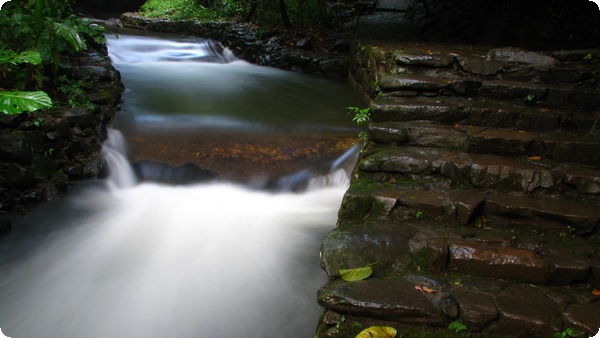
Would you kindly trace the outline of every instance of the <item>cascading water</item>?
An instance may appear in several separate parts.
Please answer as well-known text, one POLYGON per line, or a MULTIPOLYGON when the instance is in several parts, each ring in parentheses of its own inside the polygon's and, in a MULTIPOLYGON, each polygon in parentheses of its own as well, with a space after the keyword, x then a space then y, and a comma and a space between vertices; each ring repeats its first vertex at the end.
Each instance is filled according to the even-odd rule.
POLYGON ((0 268, 0 327, 7 336, 18 338, 63 337, 313 337, 320 310, 316 302, 316 290, 325 283, 326 276, 319 266, 319 245, 326 233, 335 225, 338 207, 348 182, 342 163, 352 162, 352 151, 332 165, 330 174, 309 179, 307 190, 301 193, 275 193, 249 189, 240 185, 218 182, 181 186, 137 182, 124 155, 124 141, 118 131, 111 131, 103 151, 111 173, 104 185, 94 184, 75 193, 64 203, 46 206, 22 221, 1 245, 3 263, 0 268))

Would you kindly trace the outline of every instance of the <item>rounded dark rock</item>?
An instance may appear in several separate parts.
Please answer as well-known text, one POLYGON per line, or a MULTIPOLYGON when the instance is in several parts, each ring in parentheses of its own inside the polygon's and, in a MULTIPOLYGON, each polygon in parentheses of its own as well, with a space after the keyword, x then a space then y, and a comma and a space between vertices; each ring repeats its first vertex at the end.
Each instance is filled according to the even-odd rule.
POLYGON ((27 139, 23 134, 19 133, 4 133, 0 135, 0 161, 10 162, 14 162, 27 165, 31 163, 32 159, 32 150, 30 145, 27 139))

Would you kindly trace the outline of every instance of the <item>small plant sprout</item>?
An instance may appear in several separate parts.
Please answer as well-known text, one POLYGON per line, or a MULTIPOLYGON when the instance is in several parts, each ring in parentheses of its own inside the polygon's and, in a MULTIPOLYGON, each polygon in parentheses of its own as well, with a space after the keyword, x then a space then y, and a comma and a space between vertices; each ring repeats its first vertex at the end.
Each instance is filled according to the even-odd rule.
POLYGON ((424 214, 421 210, 417 210, 415 213, 415 218, 418 220, 422 219, 424 215, 424 214))
POLYGON ((526 96, 525 99, 526 102, 533 102, 535 98, 535 95, 531 94, 530 94, 526 96))
POLYGON ((467 326, 458 320, 455 320, 449 324, 448 329, 453 331, 457 333, 463 331, 467 330, 467 326))
POLYGON ((346 107, 349 113, 353 113, 354 115, 352 121, 356 122, 357 125, 360 126, 370 121, 370 108, 361 108, 363 109, 356 107, 352 106, 350 107, 346 107))
POLYGON ((583 61, 586 62, 590 62, 592 60, 593 56, 593 55, 591 52, 587 54, 583 57, 583 61))
POLYGON ((583 334, 583 332, 574 330, 575 329, 569 328, 565 328, 563 331, 555 333, 554 336, 556 338, 574 338, 579 336, 583 334))

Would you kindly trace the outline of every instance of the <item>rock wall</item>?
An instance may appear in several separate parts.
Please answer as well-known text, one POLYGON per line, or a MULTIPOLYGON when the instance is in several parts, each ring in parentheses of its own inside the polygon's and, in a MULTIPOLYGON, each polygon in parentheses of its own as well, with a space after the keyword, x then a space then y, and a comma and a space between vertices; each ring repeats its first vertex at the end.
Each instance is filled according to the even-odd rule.
POLYGON ((73 185, 82 180, 96 178, 102 169, 101 143, 107 137, 106 127, 111 121, 120 103, 122 88, 119 74, 112 66, 106 55, 95 53, 72 58, 71 79, 86 79, 82 88, 86 93, 89 105, 85 107, 64 107, 62 102, 54 102, 54 109, 16 115, 8 115, 0 114, 0 169, 0 227, 3 232, 10 230, 9 214, 22 214, 38 203, 60 199, 73 185))
POLYGON ((336 41, 327 49, 317 50, 312 41, 306 37, 295 40, 292 45, 288 45, 280 38, 276 36, 268 37, 260 37, 256 28, 248 24, 225 22, 176 21, 148 18, 135 13, 124 13, 120 18, 121 24, 127 27, 144 29, 152 31, 173 33, 196 36, 215 40, 232 50, 237 57, 259 65, 267 66, 314 75, 345 78, 347 74, 348 64, 347 54, 350 42, 343 39, 336 41))
POLYGON ((353 48, 350 81, 369 104, 371 122, 368 128, 368 140, 360 156, 338 216, 337 228, 328 235, 322 246, 322 265, 331 279, 319 292, 318 301, 326 310, 319 328, 318 337, 353 337, 368 325, 391 325, 403 333, 421 337, 450 335, 447 327, 455 321, 463 325, 468 336, 549 337, 569 329, 582 335, 594 335, 600 327, 600 301, 600 157, 600 49, 535 52, 513 48, 486 49, 470 46, 434 44, 382 43, 376 45, 358 44, 353 48), (374 272, 368 279, 356 282, 342 280, 339 270, 370 266, 374 272))

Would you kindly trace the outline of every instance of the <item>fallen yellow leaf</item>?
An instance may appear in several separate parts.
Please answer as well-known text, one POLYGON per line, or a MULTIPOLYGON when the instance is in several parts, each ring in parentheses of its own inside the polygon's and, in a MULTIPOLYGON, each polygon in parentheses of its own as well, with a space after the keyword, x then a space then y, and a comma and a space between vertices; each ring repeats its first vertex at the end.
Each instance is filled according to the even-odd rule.
POLYGON ((531 156, 527 158, 530 160, 535 161, 541 160, 543 158, 540 156, 531 156))
POLYGON ((360 332, 355 338, 393 338, 397 336, 397 331, 395 328, 387 326, 372 326, 360 332))
POLYGON ((592 294, 596 296, 600 296, 600 290, 598 289, 593 289, 592 292, 592 294))

